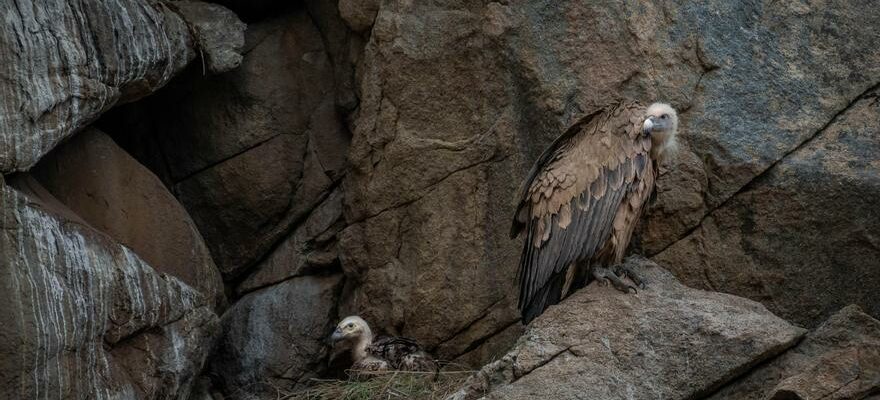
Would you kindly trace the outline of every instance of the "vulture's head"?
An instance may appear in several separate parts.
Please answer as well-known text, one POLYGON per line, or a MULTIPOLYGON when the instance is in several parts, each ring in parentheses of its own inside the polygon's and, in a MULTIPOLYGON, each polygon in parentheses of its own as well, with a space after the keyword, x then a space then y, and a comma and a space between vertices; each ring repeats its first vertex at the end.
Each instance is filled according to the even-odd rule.
POLYGON ((651 157, 659 161, 662 161, 669 156, 674 154, 677 149, 677 143, 676 138, 678 127, 678 119, 676 110, 669 105, 664 103, 654 103, 648 107, 643 125, 644 134, 651 137, 652 141, 651 157))
POLYGON ((331 336, 331 340, 334 344, 343 341, 351 343, 361 340, 372 340, 372 333, 367 323, 361 318, 357 316, 350 316, 343 319, 336 327, 331 336))

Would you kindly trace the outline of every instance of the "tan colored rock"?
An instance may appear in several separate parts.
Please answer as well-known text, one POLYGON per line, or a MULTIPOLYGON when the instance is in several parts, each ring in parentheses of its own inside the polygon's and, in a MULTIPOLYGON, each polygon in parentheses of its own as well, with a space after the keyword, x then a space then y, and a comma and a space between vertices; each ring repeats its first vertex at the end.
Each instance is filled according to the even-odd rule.
POLYGON ((604 287, 594 283, 548 310, 530 324, 513 349, 497 361, 489 364, 471 378, 454 399, 611 399, 683 399, 701 398, 755 365, 784 351, 798 341, 805 331, 773 315, 757 302, 735 296, 692 289, 681 284, 668 272, 652 262, 636 258, 627 261, 646 277, 649 287, 636 294, 624 294, 611 287, 604 287))
POLYGON ((36 179, 56 198, 94 228, 103 232, 131 249, 156 270, 176 277, 199 291, 216 306, 221 306, 225 301, 223 284, 220 275, 202 238, 188 214, 157 177, 117 146, 112 139, 99 130, 90 128, 71 139, 42 160, 31 172, 36 179))
POLYGON ((380 4, 379 0, 338 0, 338 8, 341 16, 352 30, 359 32, 365 31, 371 28, 378 12, 380 4))
POLYGON ((713 395, 710 400, 756 400, 761 399, 784 400, 811 400, 816 399, 837 400, 870 398, 870 394, 880 392, 880 322, 861 311, 858 306, 848 306, 835 314, 804 339, 800 344, 768 363, 752 371, 748 375, 713 395))
MULTIPOLYGON (((342 310, 365 314, 385 330, 418 338, 445 357, 456 358, 472 344, 488 339, 515 319, 516 265, 521 243, 507 239, 514 194, 522 178, 543 149, 573 122, 618 97, 669 101, 681 111, 682 152, 658 182, 658 197, 639 236, 642 251, 652 256, 701 226, 705 216, 736 193, 763 180, 752 181, 819 131, 864 92, 880 82, 880 53, 863 49, 880 47, 880 37, 862 27, 880 25, 880 16, 839 1, 806 6, 799 3, 659 2, 610 3, 580 2, 549 5, 541 2, 391 2, 379 6, 358 71, 360 104, 352 120, 351 170, 344 182, 349 227, 343 232, 341 261, 353 287, 343 298, 342 310), (475 322, 493 320, 491 329, 475 322)), ((778 260, 813 239, 796 229, 785 239, 790 246, 764 260, 740 269, 756 278, 714 287, 763 301, 776 313, 805 299, 790 293, 811 293, 800 287, 830 278, 814 272, 840 264, 856 274, 838 277, 826 293, 808 302, 805 313, 823 315, 860 297, 864 303, 880 304, 877 295, 863 292, 874 285, 853 286, 851 280, 874 282, 877 256, 871 239, 861 239, 833 263, 827 261, 805 273, 788 260, 785 269, 774 269, 778 260)), ((874 185, 839 186, 838 198, 875 199, 874 185)), ((677 271, 712 258, 695 248, 670 264, 677 271)), ((831 227, 836 219, 825 211, 813 209, 798 214, 831 227)), ((739 259, 724 256, 722 272, 738 269, 739 259)), ((762 213, 747 202, 740 202, 736 213, 762 213)), ((850 212, 874 214, 858 201, 850 212)), ((873 156, 858 155, 859 162, 872 162, 873 156)), ((827 254, 834 246, 814 246, 827 254)), ((718 243, 736 247, 735 238, 718 243)), ((687 274, 686 282, 693 283, 698 274, 687 274)), ((864 238, 875 236, 866 225, 864 238)), ((789 205, 780 194, 778 206, 789 205)))
POLYGON ((211 347, 219 322, 205 297, 174 277, 156 272, 131 250, 81 222, 33 180, 13 178, 27 194, 0 184, 0 276, 0 299, 4 305, 0 310, 0 379, 0 398, 99 399, 137 398, 142 399, 172 399, 186 397, 211 347))

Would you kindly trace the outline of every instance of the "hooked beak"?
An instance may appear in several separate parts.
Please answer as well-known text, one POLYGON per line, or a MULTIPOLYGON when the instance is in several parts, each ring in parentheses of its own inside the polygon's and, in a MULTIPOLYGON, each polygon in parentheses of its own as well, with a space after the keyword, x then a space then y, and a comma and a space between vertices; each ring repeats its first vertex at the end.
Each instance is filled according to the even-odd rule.
POLYGON ((654 117, 652 116, 645 120, 643 124, 643 135, 648 136, 650 136, 651 133, 655 124, 654 121, 654 117))
POLYGON ((343 334, 339 328, 336 328, 330 337, 330 340, 331 344, 334 344, 340 340, 343 339, 343 334))

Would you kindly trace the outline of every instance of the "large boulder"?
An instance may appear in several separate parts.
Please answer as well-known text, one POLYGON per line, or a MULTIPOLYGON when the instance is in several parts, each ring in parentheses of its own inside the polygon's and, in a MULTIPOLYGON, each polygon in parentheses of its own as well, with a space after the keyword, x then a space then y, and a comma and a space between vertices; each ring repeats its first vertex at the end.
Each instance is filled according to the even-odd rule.
POLYGON ((0 75, 0 108, 3 116, 0 121, 0 173, 27 170, 55 146, 117 103, 134 100, 152 92, 166 83, 202 50, 214 72, 219 72, 235 67, 244 27, 230 11, 222 7, 205 3, 168 3, 151 0, 126 0, 117 2, 60 0, 32 1, 20 2, 5 1, 0 7, 4 20, 0 33, 0 75), (221 21, 226 30, 224 36, 211 34, 212 21, 221 21), (194 17, 191 21, 183 17, 187 15, 194 17))
POLYGON ((218 320, 205 296, 173 277, 155 271, 131 250, 90 227, 38 185, 34 180, 20 177, 13 179, 28 195, 0 183, 0 275, 0 322, 0 397, 9 399, 30 398, 63 399, 185 399, 211 347, 218 320))
POLYGON ((838 400, 867 398, 872 393, 880 393, 880 321, 869 316, 853 305, 845 308, 835 314, 810 334, 798 345, 777 358, 757 368, 746 376, 710 397, 711 400, 804 400, 815 399, 838 400))
POLYGON ((246 34, 245 55, 240 68, 225 74, 205 77, 199 68, 194 68, 157 95, 121 109, 102 122, 122 145, 172 187, 199 227, 224 277, 229 280, 239 279, 317 206, 330 191, 344 170, 349 136, 335 105, 334 72, 320 33, 305 10, 295 10, 262 22, 252 24, 246 34))
POLYGON ((859 304, 871 315, 880 316, 880 214, 876 201, 880 193, 880 165, 875 160, 880 151, 880 91, 875 90, 858 99, 810 140, 785 157, 705 218, 697 229, 653 258, 668 266, 689 285, 732 293, 762 301, 775 313, 799 324, 812 327, 839 309, 851 303, 859 304))
POLYGON ((221 306, 225 300, 223 282, 209 252, 189 215, 157 177, 117 146, 109 136, 96 129, 87 129, 77 135, 44 158, 31 170, 31 174, 56 198, 90 225, 130 248, 157 271, 171 275, 198 290, 216 306, 221 306))
POLYGON ((335 304, 342 281, 341 273, 337 275, 296 277, 263 289, 248 294, 235 303, 222 317, 220 339, 210 361, 209 372, 215 379, 215 383, 225 394, 234 398, 248 398, 253 395, 270 394, 274 397, 281 390, 290 390, 298 385, 306 384, 310 378, 318 377, 323 368, 322 360, 326 354, 326 341, 336 321, 335 304))
POLYGON ((689 288, 681 284, 667 271, 644 259, 630 259, 629 263, 645 276, 649 286, 636 294, 624 294, 611 287, 594 283, 548 310, 528 326, 525 334, 508 354, 479 371, 454 398, 459 399, 568 399, 575 398, 598 399, 686 399, 701 398, 755 365, 782 352, 798 342, 805 331, 775 316, 759 303, 739 297, 689 288))
MULTIPOLYGON (((370 35, 358 70, 360 103, 352 121, 351 170, 344 181, 348 227, 342 234, 340 259, 353 287, 343 298, 342 310, 367 315, 385 330, 419 338, 449 359, 474 350, 470 344, 487 342, 515 321, 516 269, 520 243, 506 238, 516 188, 542 150, 576 120, 618 97, 669 101, 681 111, 682 150, 675 161, 662 169, 657 200, 639 234, 641 248, 648 255, 656 254, 713 219, 704 217, 718 207, 741 215, 760 214, 763 205, 730 199, 767 178, 766 170, 799 149, 880 80, 880 37, 866 26, 880 25, 880 15, 840 0, 809 5, 793 2, 557 2, 547 1, 469 2, 379 2, 345 1, 339 6, 349 25, 370 35)), ((715 288, 747 295, 802 323, 855 299, 873 314, 880 295, 842 283, 862 279, 872 283, 879 275, 864 276, 878 261, 870 214, 863 225, 841 231, 839 238, 864 227, 864 234, 851 238, 844 252, 831 243, 818 244, 807 230, 791 230, 778 240, 787 251, 754 250, 754 263, 744 269, 791 282, 779 289, 746 292, 738 288, 769 283, 768 279, 742 282, 741 260, 718 251, 719 256, 689 253, 695 264, 711 259, 729 279, 715 288), (840 254, 814 270, 827 271, 839 261, 848 272, 826 283, 820 273, 803 273, 794 265, 821 252, 840 254), (817 282, 828 285, 830 301, 805 298, 813 293, 799 289, 817 282), (794 312, 803 303, 822 304, 821 311, 794 312), (797 248, 811 248, 781 264, 777 262, 797 248)), ((862 203, 879 192, 869 175, 854 180, 865 185, 834 185, 834 198, 855 199, 834 214, 810 206, 802 210, 803 219, 825 224, 829 233, 840 216, 874 212, 862 203)), ((855 163, 872 163, 871 154, 850 152, 855 163)), ((788 194, 773 197, 777 208, 791 205, 788 194)), ((814 189, 801 187, 798 196, 809 197, 814 189)), ((737 244, 732 237, 718 243, 718 247, 737 244)), ((678 257, 670 266, 689 266, 678 257)))

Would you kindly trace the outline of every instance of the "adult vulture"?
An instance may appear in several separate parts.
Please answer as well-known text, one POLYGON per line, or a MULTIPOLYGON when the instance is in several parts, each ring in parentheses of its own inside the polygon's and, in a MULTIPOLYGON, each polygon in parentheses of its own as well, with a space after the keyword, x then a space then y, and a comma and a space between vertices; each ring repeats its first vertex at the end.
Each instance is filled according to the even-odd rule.
POLYGON ((620 278, 627 277, 643 288, 643 281, 632 271, 620 266, 634 229, 654 190, 660 162, 675 150, 678 121, 676 111, 667 104, 655 103, 647 107, 632 101, 621 101, 583 119, 554 141, 536 161, 522 187, 511 230, 511 237, 525 236, 519 270, 520 287, 519 306, 523 323, 527 324, 551 305, 558 303, 574 287, 583 286, 594 278, 625 292, 637 289, 620 278))

